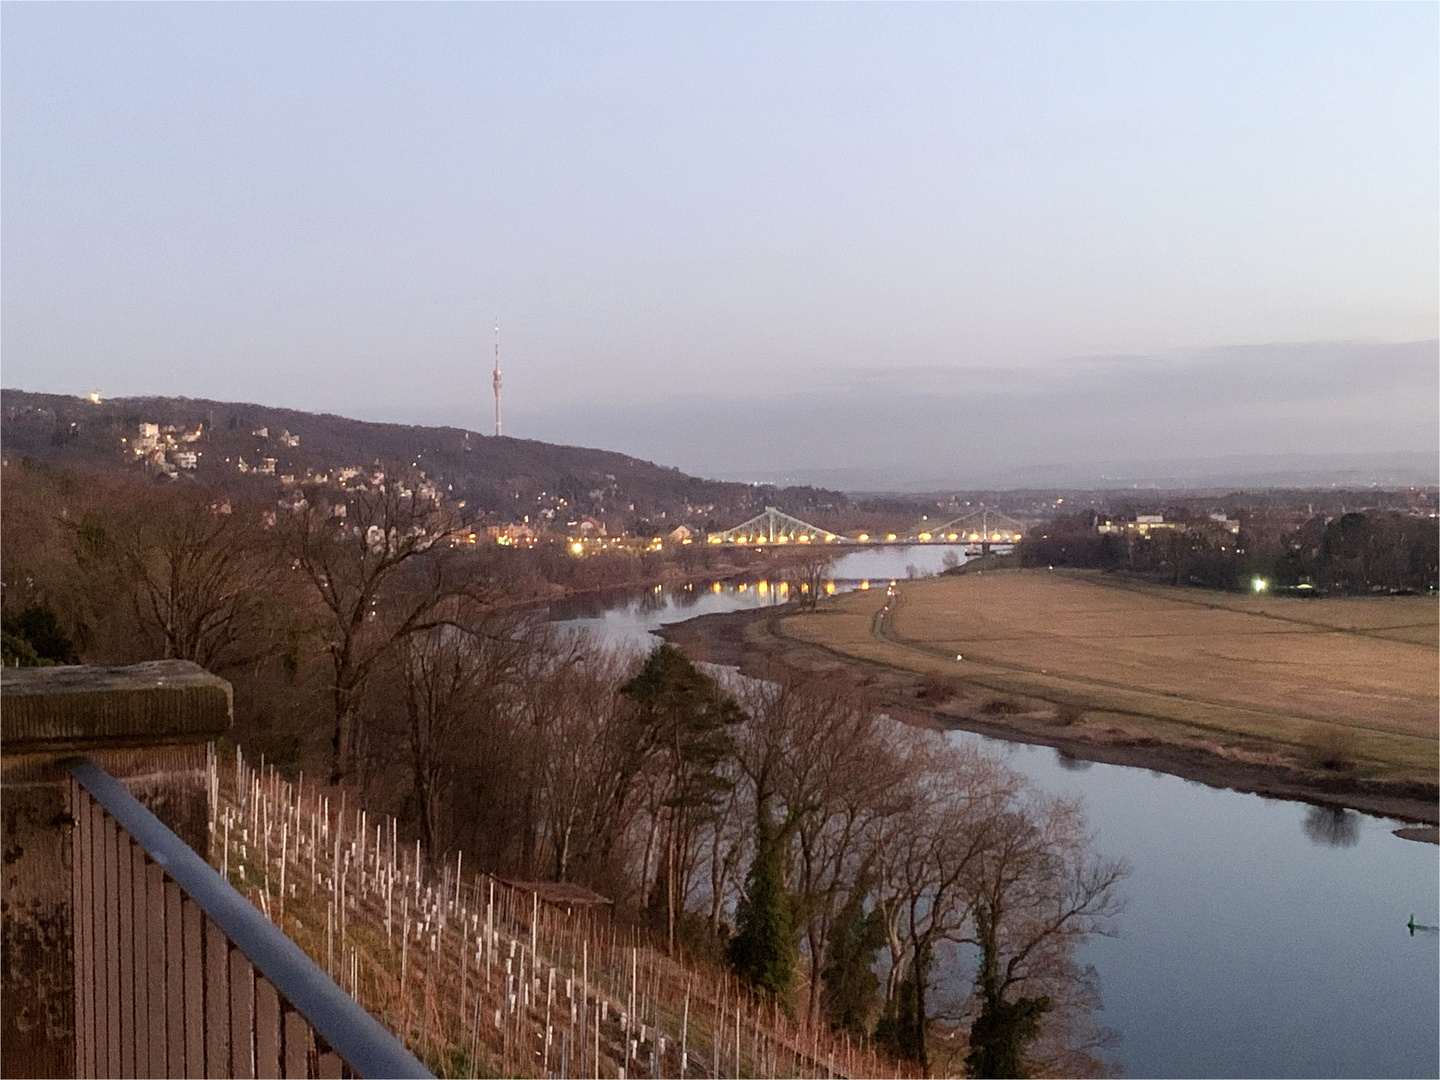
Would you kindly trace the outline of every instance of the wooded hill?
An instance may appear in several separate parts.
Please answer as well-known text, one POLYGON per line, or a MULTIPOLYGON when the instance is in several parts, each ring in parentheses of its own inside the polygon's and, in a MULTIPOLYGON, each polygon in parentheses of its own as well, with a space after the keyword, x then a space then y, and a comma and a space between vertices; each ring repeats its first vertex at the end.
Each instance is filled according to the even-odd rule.
POLYGON ((259 405, 184 398, 120 398, 95 403, 85 398, 8 389, 0 391, 0 446, 6 454, 53 464, 140 472, 145 466, 133 449, 142 422, 190 433, 203 426, 203 435, 180 448, 198 453, 195 468, 178 474, 224 490, 279 483, 278 476, 334 475, 344 468, 376 469, 399 465, 422 470, 446 497, 465 501, 492 522, 535 521, 548 509, 559 524, 589 515, 605 522, 612 533, 666 531, 680 524, 726 528, 772 504, 793 513, 824 518, 850 505, 845 494, 814 488, 783 488, 708 480, 615 452, 482 434, 455 428, 384 424, 259 405), (275 458, 274 475, 253 472, 268 458, 275 458), (281 435, 300 437, 294 446, 281 435), (242 457, 252 472, 240 472, 242 457))

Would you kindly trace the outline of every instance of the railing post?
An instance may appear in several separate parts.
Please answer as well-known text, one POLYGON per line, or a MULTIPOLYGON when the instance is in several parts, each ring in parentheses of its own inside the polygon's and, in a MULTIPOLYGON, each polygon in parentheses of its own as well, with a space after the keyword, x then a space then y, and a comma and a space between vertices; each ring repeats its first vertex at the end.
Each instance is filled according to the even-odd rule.
MULTIPOLYGON (((111 1006, 133 1012, 139 991, 154 990, 145 973, 129 962, 82 974, 84 1000, 77 999, 75 934, 92 936, 97 947, 112 933, 134 942, 149 931, 137 897, 151 906, 165 902, 141 879, 143 859, 122 867, 99 822, 78 830, 70 814, 68 760, 87 756, 121 781, 146 806, 198 852, 208 849, 208 810, 205 780, 205 744, 228 730, 231 718, 230 684, 186 661, 158 661, 119 668, 63 667, 0 669, 0 786, 3 790, 0 848, 3 852, 3 907, 0 911, 0 943, 4 956, 0 993, 0 1074, 8 1076, 75 1076, 80 1071, 109 1069, 103 1062, 76 1062, 77 1018, 81 1024, 79 1051, 94 1053, 86 1034, 109 1022, 111 1006), (76 929, 73 917, 80 890, 110 889, 110 918, 76 929), (71 873, 77 855, 82 873, 71 873)), ((152 1037, 127 1045, 127 1058, 147 1050, 153 1064, 157 1048, 152 1037)))

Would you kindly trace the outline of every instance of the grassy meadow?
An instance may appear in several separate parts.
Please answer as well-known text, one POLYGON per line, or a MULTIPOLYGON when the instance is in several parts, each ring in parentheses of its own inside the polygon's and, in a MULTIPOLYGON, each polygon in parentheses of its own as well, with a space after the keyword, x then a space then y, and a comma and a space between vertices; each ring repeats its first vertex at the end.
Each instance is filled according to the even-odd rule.
POLYGON ((1297 599, 1139 585, 1080 572, 1009 570, 901 583, 893 601, 881 589, 847 595, 819 614, 788 617, 780 627, 785 635, 841 653, 917 672, 954 689, 954 709, 1045 715, 1080 737, 1189 743, 1258 762, 1271 757, 1386 779, 1435 783, 1440 720, 1440 623, 1435 600, 1423 597, 1297 599))

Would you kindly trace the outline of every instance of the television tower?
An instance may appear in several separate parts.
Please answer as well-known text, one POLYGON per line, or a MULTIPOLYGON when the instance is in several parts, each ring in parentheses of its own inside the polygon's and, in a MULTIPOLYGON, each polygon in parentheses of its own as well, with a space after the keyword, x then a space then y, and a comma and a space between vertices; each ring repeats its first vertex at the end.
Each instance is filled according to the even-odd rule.
POLYGON ((495 436, 499 437, 502 433, 501 404, 502 376, 500 367, 499 346, 499 329, 497 320, 495 328, 495 355, 493 377, 493 386, 495 402, 495 436))

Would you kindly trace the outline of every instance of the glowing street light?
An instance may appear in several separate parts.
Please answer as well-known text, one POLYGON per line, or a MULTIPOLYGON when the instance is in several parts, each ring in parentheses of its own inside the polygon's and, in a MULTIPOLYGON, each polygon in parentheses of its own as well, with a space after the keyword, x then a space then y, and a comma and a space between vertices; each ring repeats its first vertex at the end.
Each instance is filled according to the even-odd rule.
POLYGON ((1252 588, 1255 593, 1261 593, 1267 591, 1268 587, 1268 582, 1264 579, 1260 577, 1256 577, 1252 579, 1252 588))

